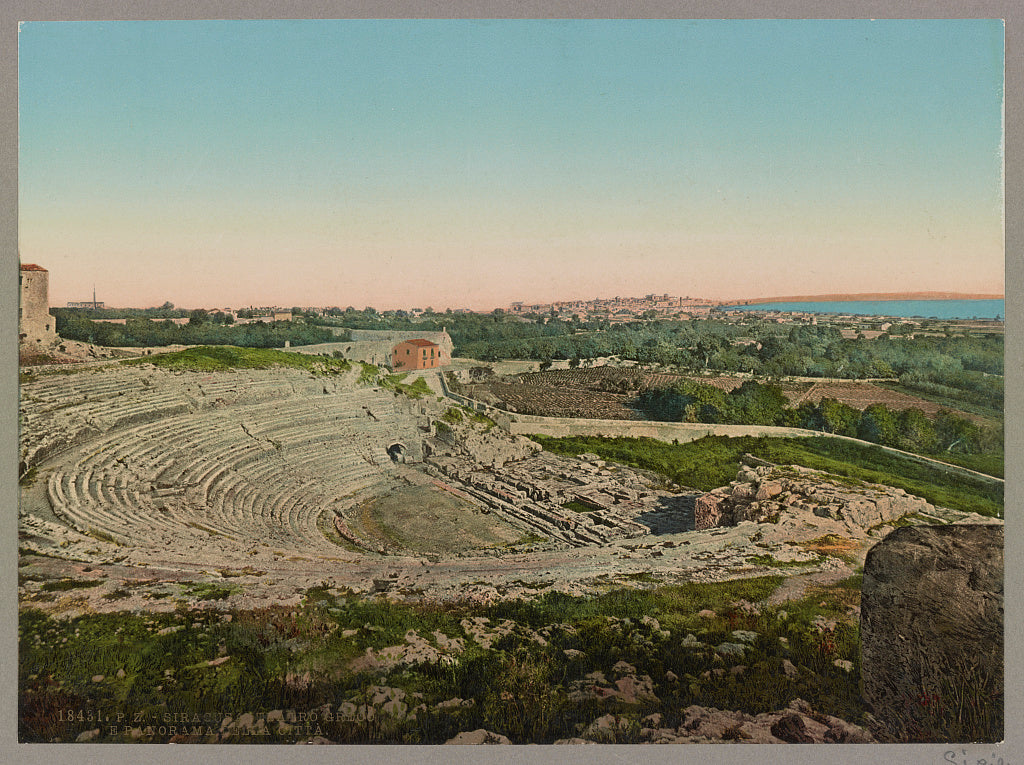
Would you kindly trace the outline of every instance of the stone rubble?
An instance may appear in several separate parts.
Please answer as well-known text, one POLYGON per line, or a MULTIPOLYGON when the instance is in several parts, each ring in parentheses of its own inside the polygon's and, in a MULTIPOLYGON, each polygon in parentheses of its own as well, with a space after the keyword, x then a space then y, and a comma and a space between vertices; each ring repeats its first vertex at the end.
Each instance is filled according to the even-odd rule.
POLYGON ((908 494, 901 489, 831 475, 799 466, 751 466, 743 464, 734 482, 696 498, 694 513, 696 530, 735 526, 748 522, 778 524, 783 528, 799 526, 809 514, 833 523, 834 533, 862 538, 872 529, 905 516, 935 516, 937 509, 923 499, 908 494))

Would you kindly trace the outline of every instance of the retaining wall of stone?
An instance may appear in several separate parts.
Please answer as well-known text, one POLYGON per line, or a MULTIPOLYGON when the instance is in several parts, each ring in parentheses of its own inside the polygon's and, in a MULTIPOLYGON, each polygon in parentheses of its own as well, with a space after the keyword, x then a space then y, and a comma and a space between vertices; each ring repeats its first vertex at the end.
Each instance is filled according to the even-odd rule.
POLYGON ((785 437, 822 436, 820 432, 802 429, 773 426, 759 426, 689 423, 672 423, 649 421, 634 421, 544 417, 518 414, 513 417, 498 418, 499 425, 506 426, 501 420, 506 420, 508 431, 514 435, 536 434, 557 437, 565 437, 574 435, 620 437, 646 437, 667 442, 690 442, 710 435, 729 436, 768 436, 785 437))

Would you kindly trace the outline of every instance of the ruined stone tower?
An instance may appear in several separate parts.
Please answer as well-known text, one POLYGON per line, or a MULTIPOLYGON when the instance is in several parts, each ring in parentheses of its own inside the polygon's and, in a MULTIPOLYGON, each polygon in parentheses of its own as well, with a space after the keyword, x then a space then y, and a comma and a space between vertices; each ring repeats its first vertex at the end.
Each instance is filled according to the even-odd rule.
POLYGON ((19 276, 20 299, 19 314, 19 339, 23 342, 47 342, 56 339, 55 318, 49 314, 48 285, 48 270, 34 264, 21 264, 19 276))

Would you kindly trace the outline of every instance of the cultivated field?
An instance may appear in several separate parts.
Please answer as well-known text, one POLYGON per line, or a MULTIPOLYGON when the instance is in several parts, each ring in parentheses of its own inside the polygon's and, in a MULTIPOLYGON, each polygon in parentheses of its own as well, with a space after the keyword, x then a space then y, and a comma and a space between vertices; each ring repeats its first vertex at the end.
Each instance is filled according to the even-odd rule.
MULTIPOLYGON (((645 419, 644 415, 633 407, 640 391, 664 387, 685 379, 729 391, 741 386, 747 378, 727 376, 687 376, 603 367, 594 369, 556 370, 527 374, 467 386, 470 397, 493 403, 511 412, 543 416, 633 420, 645 419)), ((885 388, 870 382, 829 380, 817 381, 802 380, 777 382, 792 407, 807 402, 815 404, 826 398, 834 399, 860 410, 878 402, 894 410, 916 408, 933 418, 943 406, 919 397, 885 388)), ((973 415, 957 411, 963 418, 978 419, 973 415)))

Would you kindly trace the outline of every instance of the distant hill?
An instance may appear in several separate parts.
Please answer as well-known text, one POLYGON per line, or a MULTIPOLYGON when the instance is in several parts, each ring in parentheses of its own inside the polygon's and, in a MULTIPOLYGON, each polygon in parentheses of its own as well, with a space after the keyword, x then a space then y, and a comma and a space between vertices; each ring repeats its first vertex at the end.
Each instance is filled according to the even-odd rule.
POLYGON ((734 305, 791 302, 868 301, 907 300, 956 300, 989 299, 1004 299, 1004 294, 976 294, 952 292, 924 291, 922 292, 868 293, 780 296, 723 301, 720 305, 734 305))

